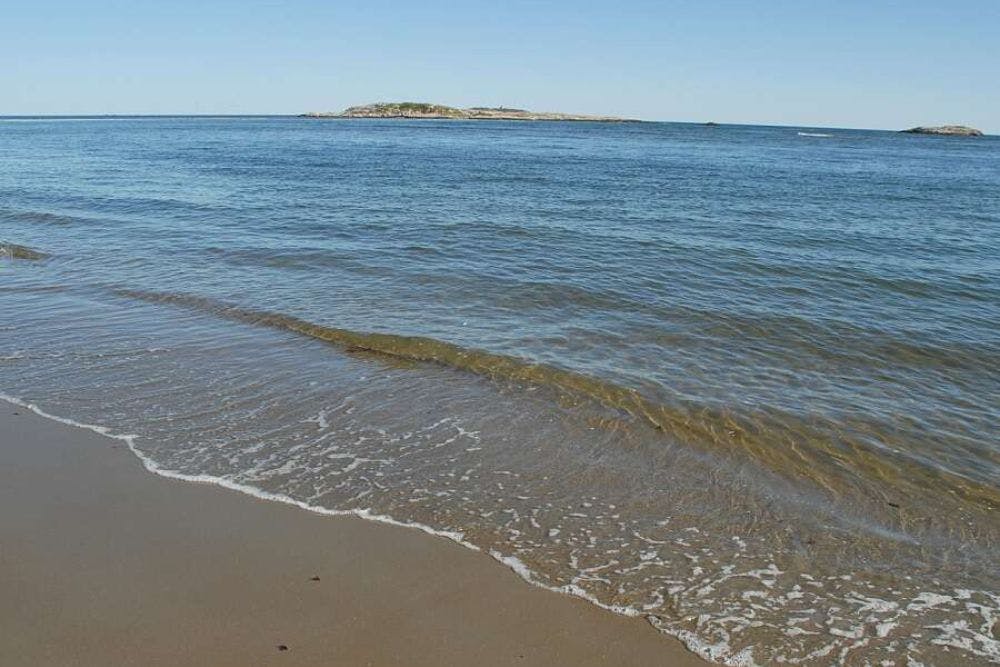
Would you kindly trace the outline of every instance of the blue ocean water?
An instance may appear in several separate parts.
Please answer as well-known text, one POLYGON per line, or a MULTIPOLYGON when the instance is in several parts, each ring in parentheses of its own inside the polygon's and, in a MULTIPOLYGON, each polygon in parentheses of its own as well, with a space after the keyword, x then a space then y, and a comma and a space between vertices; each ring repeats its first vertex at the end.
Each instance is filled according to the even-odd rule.
POLYGON ((0 119, 0 240, 48 253, 46 260, 8 260, 0 273, 0 390, 58 414, 137 435, 137 448, 164 470, 227 481, 326 509, 373 513, 430 527, 490 552, 532 580, 626 613, 641 614, 706 657, 725 662, 1000 661, 1000 549, 1000 140, 903 135, 887 132, 764 127, 645 123, 327 120, 287 118, 0 119))

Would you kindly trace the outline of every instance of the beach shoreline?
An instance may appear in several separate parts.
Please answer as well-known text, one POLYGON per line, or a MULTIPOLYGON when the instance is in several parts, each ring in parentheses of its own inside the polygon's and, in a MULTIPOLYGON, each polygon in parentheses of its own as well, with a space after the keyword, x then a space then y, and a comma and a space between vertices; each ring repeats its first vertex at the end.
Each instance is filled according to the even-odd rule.
MULTIPOLYGON (((1000 284, 987 270, 1000 252, 998 141, 921 138, 896 133, 790 127, 509 123, 313 122, 271 117, 226 121, 168 118, 133 122, 24 122, 5 125, 9 169, 0 169, 3 232, 0 343, 4 393, 52 419, 110 436, 138 475, 130 494, 143 499, 166 482, 186 499, 149 500, 158 510, 126 530, 90 517, 119 511, 80 494, 65 503, 107 542, 143 545, 190 538, 155 522, 223 503, 250 528, 222 542, 230 555, 273 540, 305 550, 306 539, 270 525, 283 516, 307 533, 361 533, 365 546, 314 545, 339 563, 409 554, 374 567, 428 580, 418 589, 452 590, 451 579, 434 573, 470 563, 464 587, 490 603, 529 584, 549 592, 530 600, 576 598, 679 642, 701 659, 724 664, 851 663, 977 664, 1000 661, 1000 477, 995 432, 1000 351, 995 334, 1000 284)), ((381 597, 358 593, 352 605, 391 617, 443 617, 436 639, 463 636, 471 619, 490 651, 439 654, 437 646, 415 645, 430 663, 463 663, 506 655, 522 636, 473 608, 456 613, 425 602, 398 612, 390 588, 381 597)), ((6 496, 15 512, 52 492, 49 476, 103 488, 107 475, 74 463, 71 476, 51 467, 19 498, 6 496)), ((14 543, 54 522, 52 552, 89 538, 58 509, 8 532, 14 543)), ((548 647, 557 628, 579 624, 537 619, 537 646, 548 647)), ((255 566, 254 581, 270 581, 284 553, 255 566)), ((157 557, 153 569, 169 568, 198 544, 157 557)), ((282 636, 286 656, 312 639, 282 636)), ((335 604, 311 612, 324 620, 343 613, 335 604)), ((114 615, 76 604, 77 617, 114 615)), ((198 522, 209 535, 231 518, 198 522)), ((213 599, 257 604, 226 590, 213 599)), ((78 584, 63 577, 49 599, 78 584)), ((47 582, 51 568, 35 570, 31 582, 47 582)))
POLYGON ((465 665, 697 665, 706 663, 641 619, 616 616, 582 600, 536 588, 484 555, 420 532, 352 517, 324 516, 210 485, 174 480, 148 473, 123 441, 39 416, 27 408, 3 400, 0 405, 0 585, 7 593, 0 608, 7 664, 14 665, 465 665))

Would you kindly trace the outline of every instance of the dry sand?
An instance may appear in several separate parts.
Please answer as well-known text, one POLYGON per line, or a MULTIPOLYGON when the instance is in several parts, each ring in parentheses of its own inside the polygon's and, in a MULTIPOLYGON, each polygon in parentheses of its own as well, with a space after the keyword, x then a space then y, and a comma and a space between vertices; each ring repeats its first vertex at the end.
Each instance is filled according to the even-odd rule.
POLYGON ((577 599, 533 587, 485 555, 417 531, 350 518, 329 517, 212 486, 166 479, 147 472, 123 443, 44 418, 0 400, 0 665, 7 667, 154 665, 186 666, 419 665, 574 665, 705 665, 678 642, 660 634, 642 619, 618 617, 577 599))

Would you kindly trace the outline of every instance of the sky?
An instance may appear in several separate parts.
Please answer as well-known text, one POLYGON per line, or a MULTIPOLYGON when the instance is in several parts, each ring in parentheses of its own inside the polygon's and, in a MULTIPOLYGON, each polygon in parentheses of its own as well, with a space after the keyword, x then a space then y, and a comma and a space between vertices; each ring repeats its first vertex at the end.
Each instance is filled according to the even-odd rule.
POLYGON ((837 0, 762 0, 730 1, 618 0, 614 2, 434 1, 344 0, 264 2, 254 0, 0 1, 0 115, 95 114, 276 114, 334 110, 374 101, 427 101, 459 106, 508 106, 538 110, 606 114, 654 120, 900 129, 916 125, 967 124, 1000 134, 1000 0, 911 0, 904 2, 837 0))

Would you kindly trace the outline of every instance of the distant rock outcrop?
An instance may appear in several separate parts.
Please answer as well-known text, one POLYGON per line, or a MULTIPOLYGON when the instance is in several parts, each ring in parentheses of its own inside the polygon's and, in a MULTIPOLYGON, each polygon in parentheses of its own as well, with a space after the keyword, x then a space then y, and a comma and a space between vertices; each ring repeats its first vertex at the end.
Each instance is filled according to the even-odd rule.
POLYGON ((422 119, 479 120, 589 121, 600 122, 621 122, 629 120, 615 117, 543 112, 533 112, 521 109, 498 107, 474 107, 463 109, 438 104, 407 102, 390 102, 351 107, 341 112, 313 112, 302 114, 303 117, 316 118, 395 118, 422 119))
POLYGON ((47 258, 49 255, 32 249, 27 247, 9 243, 0 242, 0 258, 30 260, 39 260, 47 258))
POLYGON ((953 125, 948 126, 926 127, 916 127, 901 131, 904 133, 934 135, 957 136, 983 136, 983 132, 977 129, 965 126, 953 125))

